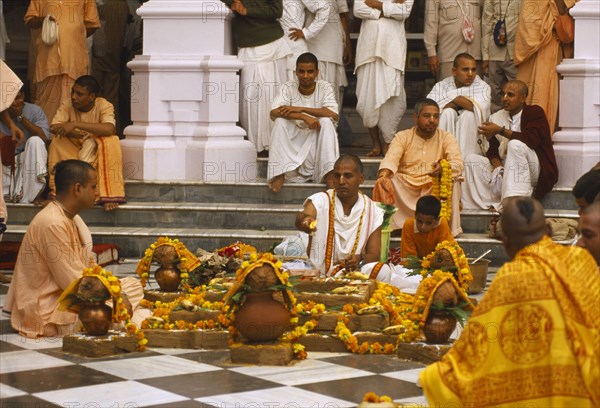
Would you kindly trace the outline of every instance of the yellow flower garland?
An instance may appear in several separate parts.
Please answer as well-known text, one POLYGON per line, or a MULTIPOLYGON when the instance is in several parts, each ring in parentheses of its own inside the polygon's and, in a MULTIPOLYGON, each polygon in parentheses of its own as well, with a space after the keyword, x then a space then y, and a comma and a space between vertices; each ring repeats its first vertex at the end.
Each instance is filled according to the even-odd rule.
MULTIPOLYGON (((82 271, 82 277, 95 277, 101 281, 103 285, 107 290, 113 302, 112 313, 112 321, 115 323, 123 323, 127 332, 137 337, 139 351, 144 351, 148 342, 144 335, 135 324, 131 321, 131 317, 123 301, 122 296, 121 284, 118 278, 111 273, 98 265, 92 267, 86 268, 82 271)), ((76 293, 81 277, 70 284, 61 295, 58 300, 59 310, 75 313, 79 313, 82 303, 73 303, 73 296, 76 293)))
POLYGON ((150 245, 151 246, 144 251, 144 256, 139 262, 136 269, 136 273, 140 276, 140 281, 143 287, 145 286, 149 278, 149 272, 156 248, 166 245, 172 246, 176 250, 179 263, 181 282, 180 284, 186 291, 191 289, 188 284, 189 272, 192 271, 200 265, 199 259, 187 249, 183 243, 177 239, 171 239, 165 236, 163 237, 159 237, 156 242, 150 245))
POLYGON ((440 217, 445 219, 450 222, 452 207, 452 189, 453 185, 452 176, 452 170, 450 164, 446 159, 441 159, 439 163, 441 167, 441 173, 437 176, 432 176, 432 195, 439 199, 441 203, 440 217))

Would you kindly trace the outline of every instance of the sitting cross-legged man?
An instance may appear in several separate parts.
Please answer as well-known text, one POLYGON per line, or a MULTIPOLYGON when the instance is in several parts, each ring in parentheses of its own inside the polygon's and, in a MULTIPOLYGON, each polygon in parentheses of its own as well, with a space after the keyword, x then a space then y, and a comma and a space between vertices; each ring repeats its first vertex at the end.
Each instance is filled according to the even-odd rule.
POLYGON ((103 205, 105 210, 109 211, 118 207, 120 203, 126 203, 122 167, 122 155, 119 137, 115 135, 115 118, 113 106, 105 99, 97 96, 100 90, 98 83, 93 76, 85 75, 77 79, 72 88, 70 100, 63 103, 55 115, 50 128, 53 137, 48 153, 49 185, 51 192, 55 191, 54 179, 52 175, 53 168, 59 161, 71 159, 79 159, 92 164, 98 173, 98 185, 99 195, 97 203, 103 205))
POLYGON ((274 121, 268 165, 268 178, 269 188, 276 193, 280 191, 285 181, 294 182, 305 182, 311 180, 316 183, 325 182, 331 184, 327 179, 339 155, 339 149, 336 130, 336 125, 338 118, 338 107, 333 86, 326 81, 318 80, 318 61, 314 54, 304 53, 298 57, 296 65, 297 81, 291 81, 286 83, 272 104, 271 117, 274 121))

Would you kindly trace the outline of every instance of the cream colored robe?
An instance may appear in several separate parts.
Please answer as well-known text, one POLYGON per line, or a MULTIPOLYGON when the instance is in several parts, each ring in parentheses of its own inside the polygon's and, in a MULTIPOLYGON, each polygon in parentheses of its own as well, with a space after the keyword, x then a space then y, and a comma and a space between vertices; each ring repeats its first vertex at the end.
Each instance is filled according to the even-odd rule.
MULTIPOLYGON (((528 18, 519 18, 519 24, 514 47, 514 61, 518 68, 517 78, 527 84, 529 88, 529 93, 525 103, 529 105, 538 105, 542 107, 549 121, 550 133, 553 135, 557 119, 559 98, 558 75, 556 67, 562 60, 561 44, 556 34, 553 30, 556 21, 559 15, 555 0, 522 0, 521 10, 522 15, 528 18)), ((565 0, 565 5, 569 8, 573 7, 577 0, 565 0)))
POLYGON ((52 13, 58 21, 59 39, 55 44, 48 46, 42 42, 41 36, 35 36, 36 61, 33 81, 36 85, 36 96, 35 103, 42 107, 49 121, 53 118, 62 101, 69 100, 73 81, 89 72, 89 55, 86 37, 86 29, 101 27, 95 0, 81 0, 68 2, 51 0, 31 0, 24 18, 25 24, 34 17, 45 17, 48 13, 52 13))
POLYGON ((454 180, 452 198, 452 212, 450 225, 452 233, 455 236, 461 233, 459 208, 460 198, 460 183, 457 179, 462 175, 464 166, 458 144, 454 136, 448 132, 438 129, 433 137, 427 140, 423 139, 417 135, 415 127, 397 133, 378 169, 387 169, 393 172, 392 182, 394 187, 394 204, 398 209, 391 218, 391 229, 397 229, 402 228, 407 218, 413 217, 417 200, 422 196, 431 194, 432 178, 425 174, 432 170, 433 164, 444 158, 450 163, 454 180))

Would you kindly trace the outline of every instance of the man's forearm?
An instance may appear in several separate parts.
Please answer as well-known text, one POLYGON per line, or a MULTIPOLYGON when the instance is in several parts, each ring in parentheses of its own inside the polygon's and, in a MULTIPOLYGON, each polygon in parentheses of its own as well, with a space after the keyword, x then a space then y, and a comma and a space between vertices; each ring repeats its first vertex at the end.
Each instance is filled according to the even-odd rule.
POLYGON ((83 130, 92 134, 96 136, 111 136, 115 134, 115 126, 109 123, 97 123, 73 122, 76 129, 77 128, 83 130))

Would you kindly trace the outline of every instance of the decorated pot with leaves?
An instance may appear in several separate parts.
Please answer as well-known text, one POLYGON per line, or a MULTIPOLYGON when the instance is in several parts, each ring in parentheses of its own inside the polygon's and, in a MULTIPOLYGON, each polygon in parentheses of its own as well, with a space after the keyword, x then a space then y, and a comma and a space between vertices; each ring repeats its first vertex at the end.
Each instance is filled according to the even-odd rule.
POLYGON ((456 327, 457 321, 456 317, 450 312, 443 310, 437 310, 432 308, 429 312, 426 322, 423 328, 423 333, 426 339, 427 343, 436 344, 442 344, 447 342, 456 327))

